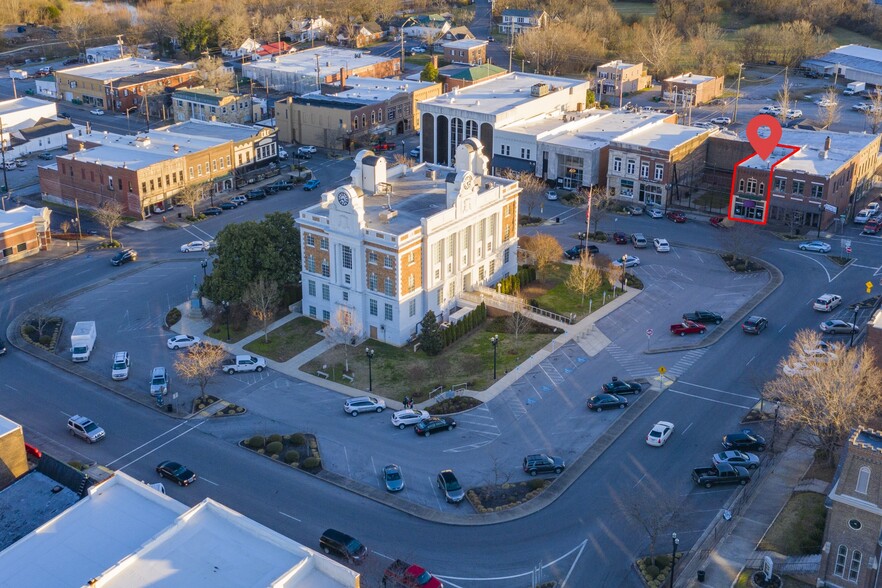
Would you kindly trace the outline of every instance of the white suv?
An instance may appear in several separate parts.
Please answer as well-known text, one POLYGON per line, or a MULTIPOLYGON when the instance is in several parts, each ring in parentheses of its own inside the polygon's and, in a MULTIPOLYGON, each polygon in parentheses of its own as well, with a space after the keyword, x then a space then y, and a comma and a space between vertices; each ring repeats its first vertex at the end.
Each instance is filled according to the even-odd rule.
POLYGON ((105 437, 105 431, 99 426, 88 418, 74 414, 68 421, 68 429, 71 434, 79 437, 90 443, 95 442, 105 437))
POLYGON ((124 351, 120 352, 116 352, 114 355, 112 367, 112 380, 124 380, 128 378, 129 374, 130 363, 129 354, 124 351))
POLYGON ((834 294, 823 294, 813 303, 813 309, 824 312, 830 312, 841 304, 842 300, 841 296, 834 294))
POLYGON ((385 404, 384 400, 368 396, 360 396, 347 399, 344 403, 344 411, 354 417, 361 412, 365 412, 374 411, 380 413, 385 409, 385 404))

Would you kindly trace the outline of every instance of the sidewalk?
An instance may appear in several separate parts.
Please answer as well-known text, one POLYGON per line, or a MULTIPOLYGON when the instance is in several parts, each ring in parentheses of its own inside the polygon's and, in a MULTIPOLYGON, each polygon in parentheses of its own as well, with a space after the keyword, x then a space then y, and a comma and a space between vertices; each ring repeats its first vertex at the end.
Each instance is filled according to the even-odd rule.
MULTIPOLYGON (((758 487, 754 488, 748 503, 739 515, 734 516, 731 521, 722 520, 722 511, 695 544, 691 552, 698 554, 688 562, 685 567, 677 571, 678 579, 675 584, 679 588, 730 588, 744 568, 745 562, 753 558, 760 542, 792 494, 793 490, 810 466, 813 459, 813 450, 794 439, 777 459, 769 471, 765 471, 758 487), (705 570, 705 579, 703 583, 697 581, 697 570, 705 570), (721 532, 725 534, 713 546, 714 538, 721 532)), ((726 506, 730 507, 740 496, 738 491, 726 506)))

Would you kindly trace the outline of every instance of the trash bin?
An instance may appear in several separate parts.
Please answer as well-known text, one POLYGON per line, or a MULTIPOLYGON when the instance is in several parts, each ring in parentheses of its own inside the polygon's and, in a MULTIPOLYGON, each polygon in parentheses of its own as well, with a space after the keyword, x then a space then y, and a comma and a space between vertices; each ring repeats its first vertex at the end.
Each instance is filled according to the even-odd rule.
POLYGON ((555 218, 555 222, 558 223, 560 223, 560 218, 559 216, 555 218))
POLYGON ((705 570, 698 570, 697 573, 697 578, 698 582, 702 582, 703 583, 705 579, 705 570))
POLYGON ((168 404, 167 406, 166 404, 166 409, 168 413, 172 413, 173 412, 173 408, 172 404, 168 404))
POLYGON ((179 219, 182 218, 182 214, 183 213, 179 212, 178 211, 177 216, 179 219))

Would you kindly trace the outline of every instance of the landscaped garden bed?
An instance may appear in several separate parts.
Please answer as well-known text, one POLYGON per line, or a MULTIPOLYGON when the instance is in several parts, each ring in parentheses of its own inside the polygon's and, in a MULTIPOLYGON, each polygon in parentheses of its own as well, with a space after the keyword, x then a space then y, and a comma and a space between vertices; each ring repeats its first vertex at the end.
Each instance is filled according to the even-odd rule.
POLYGON ((500 512, 522 504, 537 496, 552 483, 552 479, 534 478, 523 482, 497 484, 478 487, 468 490, 467 498, 478 513, 500 512))
POLYGON ((764 269, 762 265, 752 260, 746 259, 730 254, 723 254, 719 256, 729 268, 738 273, 759 271, 764 269))
MULTIPOLYGON (((223 406, 210 415, 219 417, 224 416, 232 416, 244 414, 246 410, 245 408, 231 403, 226 403, 224 400, 223 406)), ((210 394, 205 396, 198 396, 193 402, 192 412, 198 412, 203 410, 222 400, 210 394)))
MULTIPOLYGON (((644 557, 636 561, 637 569, 645 583, 650 588, 658 588, 662 587, 670 574, 671 570, 671 557, 667 555, 657 555, 653 557, 644 557)), ((677 553, 676 557, 678 561, 682 558, 682 553, 677 553)))
POLYGON ((481 405, 481 401, 468 396, 456 396, 452 398, 445 399, 427 407, 428 412, 433 415, 445 415, 463 412, 481 405))
POLYGON ((312 434, 306 433, 295 433, 288 435, 273 434, 268 436, 256 435, 240 442, 240 446, 295 468, 301 469, 310 473, 316 473, 322 470, 321 459, 316 437, 312 434))
POLYGON ((24 320, 21 326, 21 335, 28 342, 51 352, 55 350, 58 340, 63 328, 63 319, 60 317, 35 317, 24 320))

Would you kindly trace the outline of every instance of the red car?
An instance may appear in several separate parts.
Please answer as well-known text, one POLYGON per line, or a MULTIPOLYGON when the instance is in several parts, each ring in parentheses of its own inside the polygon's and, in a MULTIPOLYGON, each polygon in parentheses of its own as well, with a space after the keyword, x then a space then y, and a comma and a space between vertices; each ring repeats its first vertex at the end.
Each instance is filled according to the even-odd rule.
POLYGON ((373 148, 378 151, 387 151, 396 149, 396 144, 393 142, 387 142, 385 143, 380 143, 376 144, 373 148))
POLYGON ((667 214, 667 218, 671 220, 676 223, 685 223, 687 219, 684 213, 677 211, 672 211, 667 214))
POLYGON ((622 232, 613 232, 613 239, 616 244, 627 244, 628 240, 627 236, 622 232))
POLYGON ((870 220, 865 224, 861 234, 875 234, 879 233, 882 228, 882 222, 874 220, 870 220))
POLYGON ((687 334, 704 334, 706 330, 706 326, 689 320, 686 320, 681 323, 672 325, 670 327, 671 334, 684 336, 687 334))
POLYGON ((715 217, 710 217, 709 222, 716 228, 727 228, 723 223, 726 217, 720 216, 715 217))

